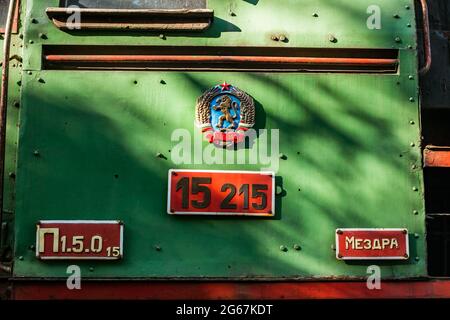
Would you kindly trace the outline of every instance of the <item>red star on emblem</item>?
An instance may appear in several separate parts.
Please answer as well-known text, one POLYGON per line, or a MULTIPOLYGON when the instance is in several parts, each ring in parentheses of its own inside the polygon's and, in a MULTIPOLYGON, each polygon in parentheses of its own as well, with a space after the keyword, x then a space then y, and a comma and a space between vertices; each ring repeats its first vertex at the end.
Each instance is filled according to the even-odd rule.
POLYGON ((231 84, 229 84, 225 81, 222 85, 221 83, 220 85, 222 89, 222 91, 229 91, 231 86, 231 84))

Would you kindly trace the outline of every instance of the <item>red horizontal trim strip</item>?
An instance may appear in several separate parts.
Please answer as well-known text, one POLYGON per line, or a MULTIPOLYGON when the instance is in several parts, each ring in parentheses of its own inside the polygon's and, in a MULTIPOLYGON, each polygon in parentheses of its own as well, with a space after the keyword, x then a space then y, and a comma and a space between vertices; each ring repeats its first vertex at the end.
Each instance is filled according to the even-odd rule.
POLYGON ((425 167, 450 167, 450 147, 429 147, 431 148, 426 148, 424 151, 424 157, 425 167))
POLYGON ((245 299, 260 300, 297 299, 386 299, 421 298, 450 298, 450 280, 433 280, 429 281, 381 281, 381 290, 369 290, 364 282, 247 282, 150 282, 146 281, 122 282, 81 282, 81 290, 68 290, 65 281, 59 282, 14 282, 12 298, 16 300, 79 299, 108 299, 119 300, 123 299, 144 300, 150 299, 165 300, 194 300, 198 299, 225 300, 238 300, 245 299))
POLYGON ((285 64, 316 64, 353 66, 351 65, 368 66, 392 66, 398 63, 398 59, 370 58, 335 58, 313 57, 285 57, 263 56, 218 56, 195 55, 191 56, 177 55, 46 55, 45 58, 48 62, 64 63, 71 62, 87 62, 110 63, 123 62, 127 63, 140 62, 165 63, 187 62, 194 63, 247 63, 262 63, 285 64))

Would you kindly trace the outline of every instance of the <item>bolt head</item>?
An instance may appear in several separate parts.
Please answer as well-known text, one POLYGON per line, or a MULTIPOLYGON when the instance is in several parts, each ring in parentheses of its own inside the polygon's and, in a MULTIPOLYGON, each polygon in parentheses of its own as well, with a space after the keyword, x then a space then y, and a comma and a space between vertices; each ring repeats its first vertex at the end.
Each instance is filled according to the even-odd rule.
POLYGON ((328 40, 333 43, 336 43, 337 42, 337 38, 333 35, 331 33, 328 37, 328 40))
POLYGON ((282 245, 281 245, 279 249, 281 250, 279 251, 286 252, 288 251, 288 249, 286 246, 282 245))
POLYGON ((301 250, 301 246, 297 244, 296 244, 293 246, 294 250, 300 251, 301 250))

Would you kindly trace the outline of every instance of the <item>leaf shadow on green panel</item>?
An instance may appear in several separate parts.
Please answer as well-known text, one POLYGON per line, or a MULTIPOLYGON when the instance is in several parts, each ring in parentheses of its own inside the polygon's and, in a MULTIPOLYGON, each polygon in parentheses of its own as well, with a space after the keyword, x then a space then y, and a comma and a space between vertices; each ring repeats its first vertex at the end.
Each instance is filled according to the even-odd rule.
MULTIPOLYGON (((391 134, 392 138, 378 145, 372 140, 354 136, 319 112, 321 106, 305 99, 300 92, 294 92, 287 81, 277 80, 263 74, 246 74, 253 84, 262 83, 265 91, 257 91, 262 95, 277 92, 291 101, 290 108, 302 108, 302 116, 277 112, 275 106, 261 105, 265 112, 265 127, 278 128, 291 134, 283 136, 282 144, 287 147, 288 158, 281 169, 283 193, 276 204, 283 218, 296 217, 292 224, 284 223, 279 215, 273 219, 252 219, 212 217, 173 217, 166 214, 167 171, 172 167, 171 161, 155 158, 155 153, 170 142, 170 135, 161 124, 161 118, 144 111, 158 106, 143 106, 135 99, 122 100, 121 93, 97 88, 94 96, 80 96, 79 91, 88 87, 74 88, 67 84, 58 84, 60 91, 42 96, 29 96, 25 112, 33 125, 25 124, 20 157, 18 201, 18 212, 42 219, 108 219, 124 217, 126 251, 124 260, 118 263, 98 263, 98 270, 111 274, 119 273, 123 276, 159 277, 163 276, 184 277, 309 277, 342 273, 344 263, 334 261, 334 253, 330 248, 327 256, 322 248, 329 248, 333 241, 332 229, 340 227, 361 226, 377 226, 379 222, 374 214, 376 208, 363 208, 351 201, 354 191, 351 187, 360 174, 366 174, 370 169, 353 160, 360 153, 373 155, 387 168, 394 171, 405 170, 400 158, 386 156, 386 151, 396 153, 395 145, 403 143, 395 140, 390 126, 320 81, 315 90, 328 97, 340 101, 339 105, 350 106, 350 116, 366 126, 370 126, 376 140, 391 134), (302 185, 299 192, 294 186, 292 177, 303 171, 306 165, 307 175, 323 181, 333 188, 334 194, 311 192, 308 185, 302 185), (335 149, 321 149, 319 153, 302 150, 312 135, 324 141, 330 140, 335 149), (282 243, 291 248, 291 242, 300 242, 303 251, 282 253, 278 248, 282 243), (143 132, 150 142, 137 148, 139 134, 143 132), (329 163, 331 154, 338 154, 337 163, 329 163), (32 156, 35 149, 40 150, 42 157, 32 156), (163 249, 158 253, 152 248, 159 244, 163 249), (184 243, 176 245, 177 236, 182 238, 184 243), (328 265, 322 262, 329 256, 332 262, 328 265), (300 161, 296 161, 296 150, 300 151, 300 161), (267 248, 267 242, 277 249, 267 248), (95 104, 100 102, 105 109, 95 104)), ((34 225, 21 223, 18 227, 21 237, 18 241, 17 253, 26 256, 26 248, 33 243, 34 225)), ((185 74, 181 77, 202 92, 212 84, 197 74, 185 74)), ((383 222, 397 220, 384 215, 383 222)), ((65 263, 57 262, 50 265, 63 267, 65 263)), ((375 195, 375 201, 381 201, 383 195, 375 195)), ((370 263, 353 263, 357 267, 370 263)), ((87 268, 90 262, 79 262, 87 268)), ((189 113, 194 117, 194 106, 189 113)), ((307 92, 312 88, 303 88, 307 92)))

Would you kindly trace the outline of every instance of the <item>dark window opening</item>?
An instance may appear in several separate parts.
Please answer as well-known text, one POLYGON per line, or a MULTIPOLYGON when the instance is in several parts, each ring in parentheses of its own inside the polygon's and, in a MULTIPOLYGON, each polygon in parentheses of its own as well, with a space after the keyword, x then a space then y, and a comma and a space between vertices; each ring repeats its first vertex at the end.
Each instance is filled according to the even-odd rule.
MULTIPOLYGON (((428 259, 428 271, 430 276, 441 277, 450 277, 450 168, 442 167, 428 167, 424 169, 425 183, 425 195, 427 218, 427 237, 428 259)), ((448 124, 450 120, 450 110, 446 109, 435 109, 423 107, 422 112, 422 131, 424 138, 424 145, 445 146, 450 146, 450 133, 448 129, 448 124)))
POLYGON ((2 29, 2 31, 5 27, 7 16, 9 1, 10 0, 0 0, 0 29, 2 29))
MULTIPOLYGON (((206 9, 206 0, 136 0, 132 1, 128 0, 61 0, 61 7, 76 6, 83 8, 91 8, 114 9, 206 9)), ((8 0, 3 0, 1 1, 5 2, 8 0)))
MULTIPOLYGON (((0 33, 4 33, 5 31, 6 23, 8 12, 10 0, 0 0, 0 33)), ((18 21, 19 5, 20 1, 17 1, 17 5, 16 10, 14 14, 14 19, 12 27, 12 33, 17 33, 18 25, 18 21)))

